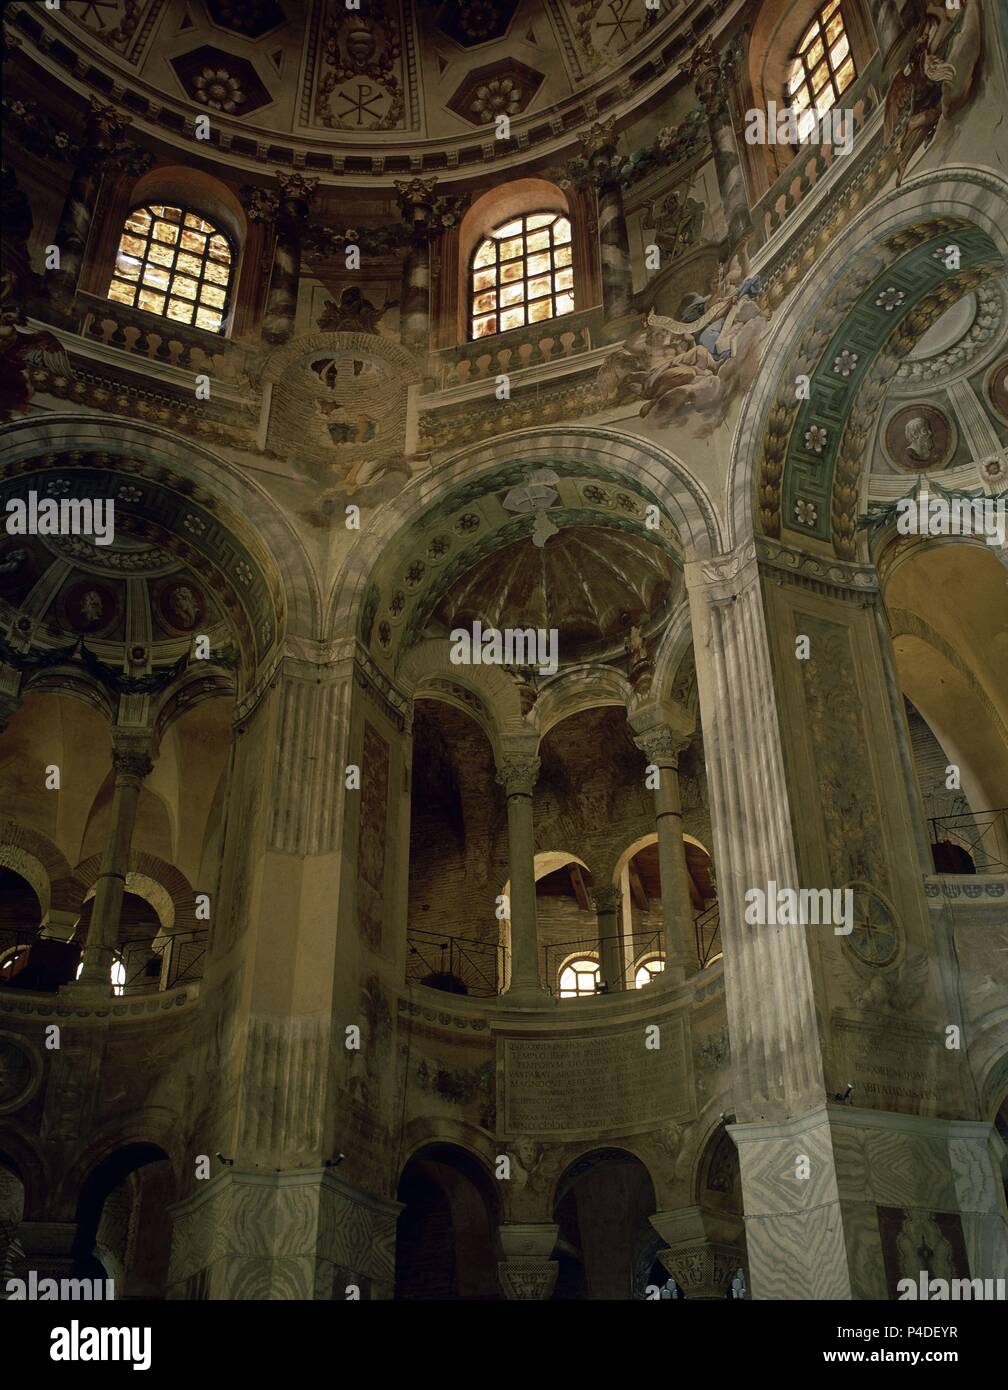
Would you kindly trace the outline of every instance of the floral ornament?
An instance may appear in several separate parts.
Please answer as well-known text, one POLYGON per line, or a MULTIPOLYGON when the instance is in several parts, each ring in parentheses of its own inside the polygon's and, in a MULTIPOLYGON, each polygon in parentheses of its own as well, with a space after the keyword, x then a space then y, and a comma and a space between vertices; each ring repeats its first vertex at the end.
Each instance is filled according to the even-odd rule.
POLYGON ((522 102, 522 90, 511 76, 496 78, 477 88, 471 109, 486 122, 491 122, 500 114, 514 115, 520 111, 522 102))
POLYGON ((378 637, 382 648, 386 649, 390 646, 391 640, 391 629, 388 623, 383 621, 379 626, 378 631, 378 637))
POLYGON ((806 448, 820 456, 828 440, 827 430, 819 426, 813 425, 805 432, 804 439, 806 448))
POLYGON ((206 529, 206 523, 199 517, 189 514, 184 517, 183 522, 184 529, 197 536, 202 536, 206 529))
POLYGON ((121 501, 128 504, 139 502, 142 496, 141 490, 131 485, 123 485, 118 490, 116 494, 117 500, 121 501))
POLYGON ((398 617, 402 612, 405 606, 406 601, 404 593, 398 589, 393 595, 389 605, 389 610, 392 615, 398 617))
POLYGON ((622 509, 628 512, 636 513, 637 509, 637 505, 634 499, 628 493, 618 493, 615 500, 617 505, 622 509))
POLYGON ((601 488, 594 485, 588 485, 583 490, 582 495, 585 500, 592 503, 603 505, 608 504, 610 500, 608 493, 601 488))
POLYGON ((450 542, 448 538, 444 536, 437 536, 433 538, 428 547, 428 557, 433 560, 437 560, 446 554, 450 546, 450 542))
POLYGON ((845 378, 849 377, 858 364, 859 354, 845 349, 834 359, 832 371, 836 374, 845 378))
POLYGON ((468 513, 461 516, 455 525, 455 529, 461 532, 471 532, 478 528, 480 524, 480 517, 473 513, 468 513))
POLYGON ((421 580, 425 571, 425 567, 422 561, 417 560, 413 562, 407 570, 404 576, 405 582, 414 588, 421 580))
POLYGON ((906 297, 905 292, 890 285, 875 300, 876 307, 882 307, 886 312, 890 312, 902 305, 906 297))
POLYGON ((229 112, 233 112, 246 101, 238 80, 230 76, 226 69, 205 67, 194 81, 194 98, 213 109, 229 112))
POLYGON ((250 568, 247 563, 243 561, 239 561, 236 565, 235 572, 239 580, 243 585, 248 586, 252 581, 253 576, 250 568))
POLYGON ((795 515, 798 521, 803 524, 812 527, 816 524, 818 517, 816 505, 811 502, 800 499, 795 503, 795 515))
POLYGON ((70 482, 64 479, 57 479, 47 484, 45 491, 47 496, 66 496, 70 490, 70 482))

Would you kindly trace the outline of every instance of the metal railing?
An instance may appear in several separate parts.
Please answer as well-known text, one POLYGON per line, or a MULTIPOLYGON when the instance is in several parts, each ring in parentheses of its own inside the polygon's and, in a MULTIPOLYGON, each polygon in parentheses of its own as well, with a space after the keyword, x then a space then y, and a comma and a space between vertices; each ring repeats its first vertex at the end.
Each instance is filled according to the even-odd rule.
POLYGON ((406 975, 407 983, 419 983, 448 992, 480 997, 492 997, 501 993, 506 985, 506 952, 504 947, 494 942, 462 938, 421 930, 412 930, 407 935, 407 954, 406 975))
MULTIPOLYGON (((155 993, 197 981, 202 978, 208 943, 208 931, 204 929, 179 933, 170 937, 161 952, 154 951, 150 940, 126 943, 115 951, 114 958, 126 973, 113 980, 116 997, 155 993)), ((37 929, 2 929, 0 933, 0 986, 17 986, 14 966, 19 949, 28 949, 43 940, 37 929)))
POLYGON ((722 955, 723 951, 721 940, 719 904, 716 902, 694 919, 696 935, 697 954, 700 968, 704 968, 722 955))
POLYGON ((1008 807, 929 818, 930 836, 936 873, 996 873, 1008 870, 1008 807), (949 853, 949 846, 967 856, 970 865, 953 863, 955 855, 949 853))
POLYGON ((607 992, 634 988, 634 976, 645 960, 665 957, 664 933, 659 931, 623 935, 619 934, 602 937, 594 936, 540 946, 540 966, 546 990, 550 994, 560 995, 560 973, 565 963, 581 958, 593 960, 601 965, 604 949, 612 945, 620 962, 620 978, 615 982, 607 981, 607 992))

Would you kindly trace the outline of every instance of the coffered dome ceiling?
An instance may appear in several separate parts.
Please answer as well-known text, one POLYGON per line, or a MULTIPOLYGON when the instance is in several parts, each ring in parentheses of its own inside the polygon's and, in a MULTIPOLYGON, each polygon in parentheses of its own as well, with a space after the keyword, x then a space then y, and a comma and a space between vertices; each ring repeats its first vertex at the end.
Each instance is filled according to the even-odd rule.
MULTIPOLYGON (((505 114, 536 141, 553 138, 667 74, 666 55, 655 44, 689 28, 690 3, 648 9, 644 0, 361 0, 360 11, 348 11, 343 0, 64 0, 58 11, 17 0, 4 12, 47 65, 70 70, 68 86, 89 89, 91 73, 102 73, 104 91, 136 112, 169 127, 179 122, 163 118, 172 111, 185 115, 189 140, 193 114, 207 113, 223 133, 222 148, 245 154, 243 136, 252 136, 252 154, 265 136, 282 134, 318 148, 421 147, 431 143, 478 148, 493 139, 495 117, 505 114), (569 109, 575 97, 592 99, 591 109, 569 109)), ((708 22, 728 6, 723 3, 703 8, 708 22)), ((680 39, 677 47, 685 52, 693 40, 680 39)))

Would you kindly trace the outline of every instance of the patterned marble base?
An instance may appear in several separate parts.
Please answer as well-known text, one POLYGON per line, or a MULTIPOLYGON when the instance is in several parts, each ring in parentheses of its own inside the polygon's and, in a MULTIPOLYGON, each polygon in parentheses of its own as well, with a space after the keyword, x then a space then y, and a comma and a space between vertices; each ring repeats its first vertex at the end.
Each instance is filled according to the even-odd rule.
POLYGON ((357 1296, 364 1299, 390 1298, 394 1280, 395 1227, 400 1205, 379 1199, 346 1183, 327 1170, 273 1174, 228 1172, 215 1177, 194 1197, 176 1207, 168 1297, 184 1299, 286 1299, 341 1300, 357 1296))

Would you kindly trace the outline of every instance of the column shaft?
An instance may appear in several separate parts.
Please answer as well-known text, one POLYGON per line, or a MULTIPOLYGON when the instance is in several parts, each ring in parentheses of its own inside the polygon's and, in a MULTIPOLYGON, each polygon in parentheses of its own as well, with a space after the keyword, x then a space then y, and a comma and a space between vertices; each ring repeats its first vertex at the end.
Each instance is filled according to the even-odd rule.
POLYGON ((534 862, 533 813, 532 791, 539 768, 538 758, 505 758, 498 772, 498 780, 506 789, 509 845, 511 949, 511 975, 508 993, 514 995, 539 993, 541 989, 539 975, 534 862))
POLYGON ((430 327, 430 247, 426 229, 415 232, 403 266, 400 317, 402 345, 416 352, 427 352, 430 327))
POLYGON ((615 992, 625 988, 625 975, 622 953, 622 941, 619 927, 618 898, 616 890, 601 890, 593 895, 598 921, 600 965, 600 980, 607 985, 609 992, 615 992))
POLYGON ((682 816, 677 761, 659 760, 660 781, 655 790, 655 805, 660 875, 661 879, 663 924, 666 936, 666 949, 669 960, 677 960, 687 977, 697 972, 698 963, 694 921, 682 831, 682 816))
POLYGON ((598 216, 604 311, 607 320, 618 318, 631 312, 633 305, 633 287, 629 243, 620 183, 607 181, 600 186, 598 193, 598 216))
POLYGON ((280 195, 277 217, 277 232, 262 330, 265 341, 275 345, 286 342, 292 335, 295 329, 301 264, 302 243, 308 219, 310 203, 319 180, 295 175, 279 175, 280 195))
POLYGON ((81 984, 107 986, 113 955, 117 944, 132 838, 143 778, 152 770, 153 765, 147 753, 116 750, 113 755, 115 778, 111 810, 111 824, 103 855, 100 874, 97 881, 93 911, 83 952, 84 969, 81 976, 81 984))

